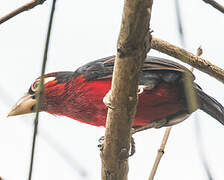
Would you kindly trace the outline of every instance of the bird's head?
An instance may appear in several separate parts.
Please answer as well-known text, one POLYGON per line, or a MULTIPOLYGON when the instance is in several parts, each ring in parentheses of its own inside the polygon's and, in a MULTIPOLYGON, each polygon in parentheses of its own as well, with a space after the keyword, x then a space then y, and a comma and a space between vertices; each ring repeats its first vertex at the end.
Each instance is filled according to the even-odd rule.
MULTIPOLYGON (((44 75, 43 79, 44 85, 44 91, 40 107, 40 111, 46 111, 52 113, 56 112, 60 112, 60 109, 63 105, 64 100, 68 94, 66 92, 70 87, 72 83, 70 83, 72 79, 73 72, 55 72, 57 73, 52 73, 44 75)), ((40 78, 37 78, 32 84, 29 89, 27 93, 21 98, 19 99, 8 115, 9 116, 21 115, 24 114, 36 112, 38 90, 40 86, 40 78)))

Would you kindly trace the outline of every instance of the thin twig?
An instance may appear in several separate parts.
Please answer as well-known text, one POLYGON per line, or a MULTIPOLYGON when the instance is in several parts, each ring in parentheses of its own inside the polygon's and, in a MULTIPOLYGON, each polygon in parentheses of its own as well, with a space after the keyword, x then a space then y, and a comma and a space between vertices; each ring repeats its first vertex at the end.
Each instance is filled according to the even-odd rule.
MULTIPOLYGON (((201 46, 199 46, 196 53, 197 56, 201 56, 203 53, 203 48, 202 50, 201 46)), ((194 67, 192 67, 190 69, 192 73, 194 71, 194 67)))
POLYGON ((204 2, 209 4, 215 8, 216 9, 223 13, 224 13, 224 6, 220 4, 213 0, 203 0, 204 2))
POLYGON ((6 15, 0 18, 0 24, 4 23, 5 22, 15 16, 23 12, 31 9, 38 5, 44 4, 43 3, 47 0, 34 0, 18 8, 6 15))
POLYGON ((164 151, 169 135, 172 128, 173 127, 167 127, 164 135, 163 138, 162 142, 159 149, 158 150, 157 156, 154 162, 153 168, 152 169, 148 180, 153 180, 158 167, 160 161, 164 153, 164 151))
POLYGON ((32 176, 33 163, 34 159, 34 154, 36 138, 38 127, 38 122, 39 114, 42 98, 43 93, 44 89, 43 77, 46 67, 47 58, 49 45, 50 38, 52 26, 53 19, 55 8, 56 0, 53 0, 50 17, 48 28, 47 36, 45 44, 45 47, 43 60, 41 74, 41 78, 38 96, 37 111, 36 116, 34 122, 34 126, 33 139, 32 148, 30 164, 29 174, 29 178, 27 179, 31 180, 32 176))
POLYGON ((183 49, 169 43, 165 41, 153 37, 151 43, 151 48, 159 51, 166 54, 176 58, 198 69, 201 71, 206 73, 215 78, 221 82, 224 83, 224 70, 221 68, 213 64, 208 61, 201 58, 183 49))

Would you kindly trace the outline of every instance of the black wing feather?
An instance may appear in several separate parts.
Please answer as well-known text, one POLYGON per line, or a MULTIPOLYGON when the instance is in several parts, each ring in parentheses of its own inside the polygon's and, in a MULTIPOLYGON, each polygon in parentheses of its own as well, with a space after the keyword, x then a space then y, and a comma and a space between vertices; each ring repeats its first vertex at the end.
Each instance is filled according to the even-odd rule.
MULTIPOLYGON (((163 81, 171 83, 175 82, 176 84, 177 80, 182 79, 182 77, 183 73, 184 73, 188 75, 192 78, 192 82, 194 80, 194 76, 193 75, 188 69, 181 65, 172 61, 166 59, 155 57, 148 56, 145 61, 143 66, 141 79, 140 80, 140 84, 145 85, 149 84, 149 83, 163 80, 163 81)), ((112 76, 114 64, 115 56, 110 56, 105 58, 93 61, 79 68, 75 71, 74 76, 81 75, 83 75, 85 79, 90 80, 103 79, 107 78, 111 78, 112 76)))

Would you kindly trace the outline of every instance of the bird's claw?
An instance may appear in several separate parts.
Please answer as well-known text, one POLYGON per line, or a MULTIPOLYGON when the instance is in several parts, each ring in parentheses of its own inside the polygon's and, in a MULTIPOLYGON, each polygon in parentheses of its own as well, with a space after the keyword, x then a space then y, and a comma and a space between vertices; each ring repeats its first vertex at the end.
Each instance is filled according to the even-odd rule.
POLYGON ((101 136, 98 141, 99 143, 97 147, 101 150, 99 151, 102 151, 104 146, 104 136, 101 136))
POLYGON ((111 109, 115 109, 114 105, 113 107, 110 99, 111 94, 111 90, 109 90, 109 92, 105 95, 103 99, 103 103, 109 108, 111 109))
POLYGON ((131 148, 129 156, 130 157, 135 154, 136 151, 134 138, 132 136, 131 138, 131 142, 130 145, 131 143, 131 148))
POLYGON ((130 150, 129 155, 126 148, 122 148, 120 152, 119 157, 121 160, 124 160, 134 155, 136 151, 134 138, 132 136, 131 139, 130 146, 130 150))

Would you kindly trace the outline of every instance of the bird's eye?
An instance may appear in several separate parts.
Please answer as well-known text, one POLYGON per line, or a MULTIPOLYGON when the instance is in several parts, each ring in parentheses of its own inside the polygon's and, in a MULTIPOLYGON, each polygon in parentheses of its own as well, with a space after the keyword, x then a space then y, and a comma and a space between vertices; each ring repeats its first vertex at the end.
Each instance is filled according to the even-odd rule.
POLYGON ((40 82, 41 81, 37 80, 32 84, 31 89, 33 92, 37 91, 37 90, 39 86, 40 82))

